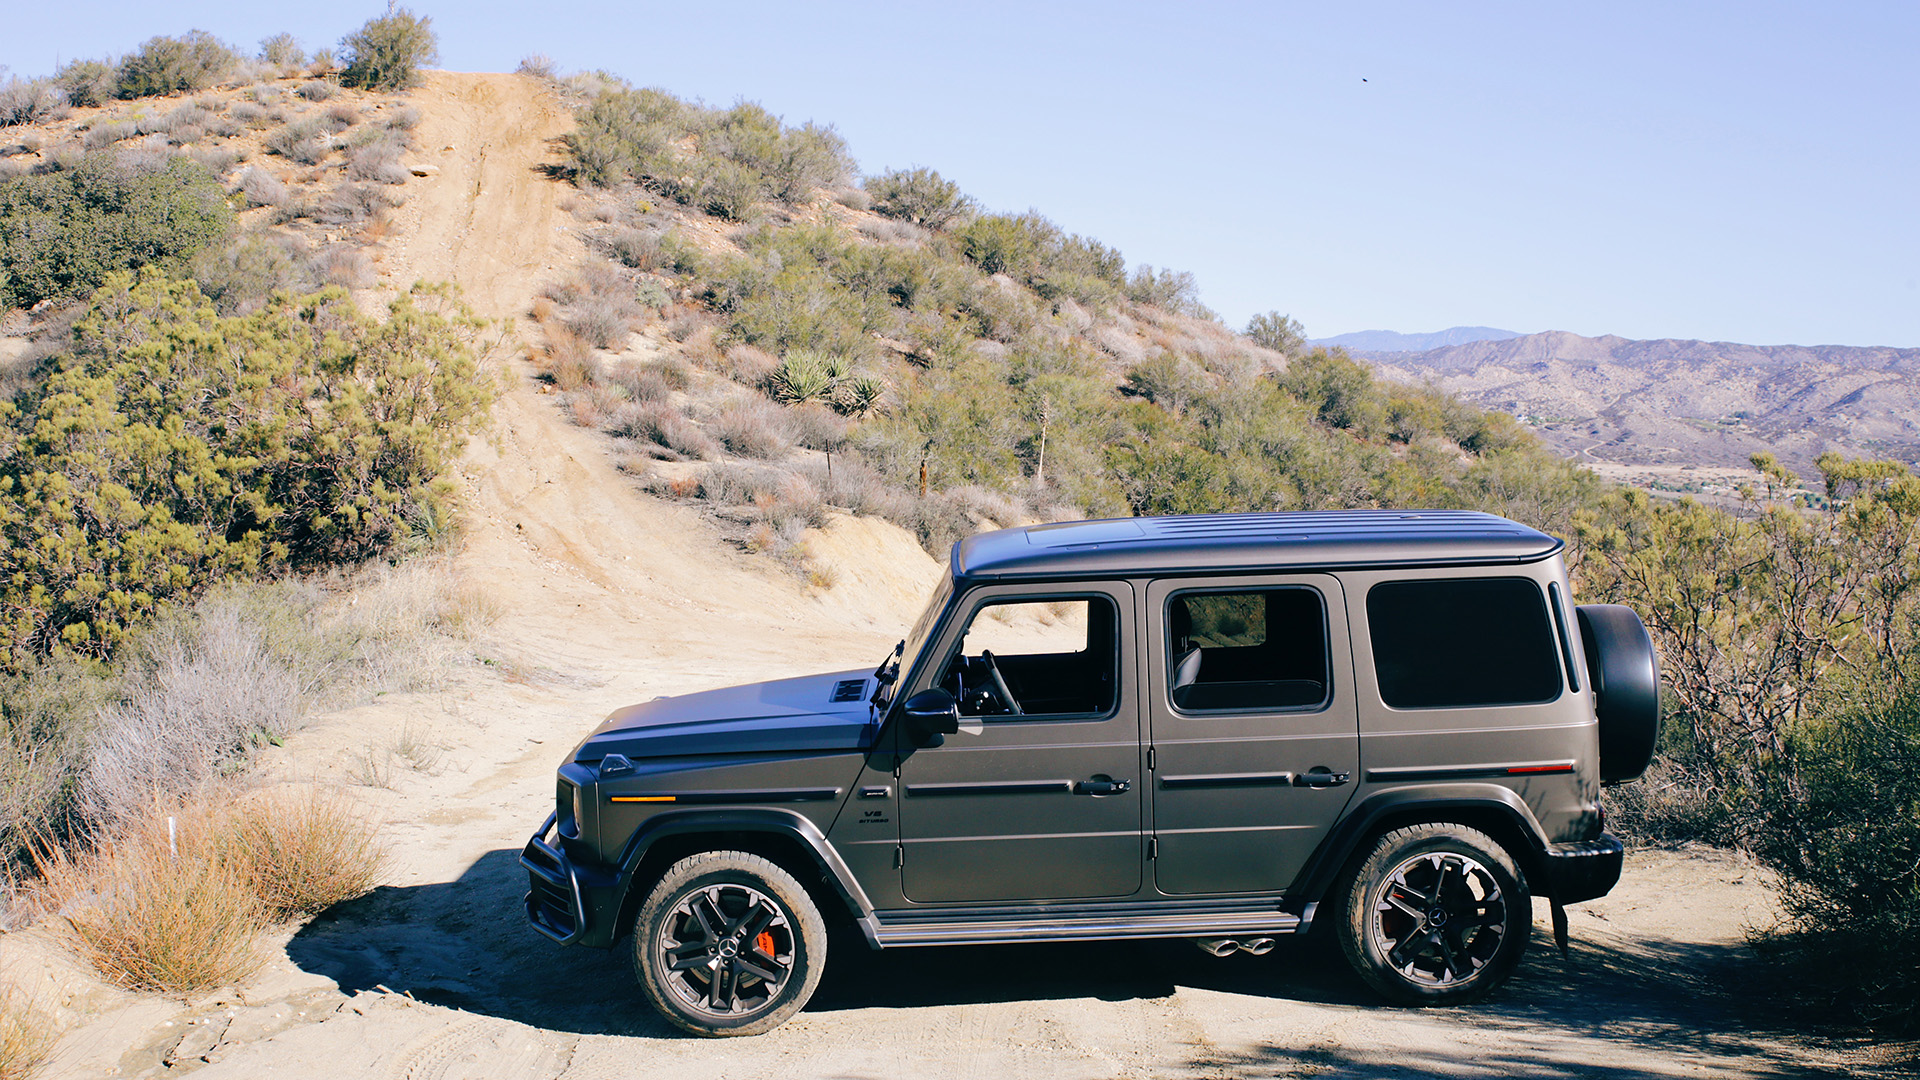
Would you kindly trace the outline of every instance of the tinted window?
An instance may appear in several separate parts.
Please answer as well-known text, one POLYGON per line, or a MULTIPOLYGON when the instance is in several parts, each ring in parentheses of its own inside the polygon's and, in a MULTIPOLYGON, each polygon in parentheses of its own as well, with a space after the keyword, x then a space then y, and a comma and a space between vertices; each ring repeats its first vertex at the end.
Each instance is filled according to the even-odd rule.
POLYGON ((1117 612, 1110 598, 1103 596, 1014 600, 989 603, 974 612, 957 651, 944 670, 942 685, 955 694, 963 715, 991 717, 1102 714, 1113 709, 1118 663, 1117 612))
POLYGON ((1523 578, 1411 581, 1377 584, 1368 593, 1367 610, 1379 691, 1384 702, 1394 708, 1507 705, 1545 702, 1559 697, 1561 677, 1546 609, 1537 585, 1523 578))
POLYGON ((1169 600, 1166 621, 1169 637, 1167 686, 1172 704, 1186 712, 1296 709, 1317 707, 1327 700, 1326 614, 1318 591, 1303 588, 1178 593, 1169 600))

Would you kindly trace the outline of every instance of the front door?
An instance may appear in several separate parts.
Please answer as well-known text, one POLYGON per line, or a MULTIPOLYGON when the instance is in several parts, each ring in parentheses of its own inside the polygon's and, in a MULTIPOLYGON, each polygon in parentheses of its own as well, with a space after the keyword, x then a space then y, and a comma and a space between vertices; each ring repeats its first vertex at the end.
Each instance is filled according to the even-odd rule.
POLYGON ((1151 808, 1155 882, 1169 894, 1280 892, 1288 886, 1346 806, 1355 787, 1358 762, 1357 718, 1343 597, 1338 579, 1325 575, 1279 575, 1255 578, 1160 580, 1149 585, 1149 706, 1154 773, 1151 808))
POLYGON ((969 593, 931 655, 939 659, 908 691, 943 685, 960 700, 961 730, 937 747, 910 750, 901 762, 899 810, 903 894, 916 903, 1120 897, 1137 892, 1142 876, 1141 750, 1136 690, 1128 677, 1135 665, 1132 589, 1119 582, 1062 586, 994 586, 969 593))

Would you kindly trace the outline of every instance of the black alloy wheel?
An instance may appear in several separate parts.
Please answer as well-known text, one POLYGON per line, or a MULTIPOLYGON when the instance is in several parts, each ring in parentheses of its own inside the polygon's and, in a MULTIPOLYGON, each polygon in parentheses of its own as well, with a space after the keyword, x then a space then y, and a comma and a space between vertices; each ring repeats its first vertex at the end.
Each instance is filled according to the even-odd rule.
POLYGON ((1384 834, 1346 883, 1340 942, 1351 964, 1369 985, 1392 1000, 1410 1004, 1449 1004, 1481 999, 1506 981, 1524 952, 1531 929, 1531 900, 1523 878, 1501 845, 1479 831, 1452 824, 1427 824, 1384 834))
POLYGON ((818 985, 826 948, 825 924, 810 897, 791 875, 767 859, 746 852, 707 852, 679 861, 652 887, 635 923, 634 946, 636 974, 646 995, 666 1019, 683 1029, 704 1036, 752 1035, 772 1029, 803 1007, 818 985))

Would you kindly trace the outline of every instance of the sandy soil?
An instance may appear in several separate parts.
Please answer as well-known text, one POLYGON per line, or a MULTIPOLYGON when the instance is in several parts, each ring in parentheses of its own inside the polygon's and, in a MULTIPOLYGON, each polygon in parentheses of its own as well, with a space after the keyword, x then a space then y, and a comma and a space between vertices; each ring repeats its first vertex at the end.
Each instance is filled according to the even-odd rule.
MULTIPOLYGON (((387 825, 395 856, 385 886, 271 942, 268 968, 245 986, 186 1002, 124 994, 87 977, 38 931, 4 938, 5 961, 68 1029, 43 1075, 334 1078, 834 1077, 1447 1075, 1642 1076, 1786 1076, 1870 1072, 1859 1048, 1814 1040, 1746 999, 1768 976, 1744 945, 1744 929, 1772 918, 1772 893, 1754 868, 1716 853, 1637 853, 1613 897, 1574 910, 1574 954, 1563 961, 1536 926, 1536 949, 1510 987, 1482 1007, 1424 1012, 1381 1007, 1320 949, 1290 944, 1263 958, 1211 959, 1182 942, 837 952, 808 1011, 763 1038, 709 1042, 676 1036, 638 998, 625 955, 556 948, 524 927, 517 851, 551 806, 552 771, 572 744, 611 708, 664 693, 875 662, 905 629, 938 567, 896 528, 840 519, 813 546, 837 580, 827 591, 723 545, 696 512, 650 499, 611 466, 603 437, 566 423, 514 360, 493 437, 477 442, 463 464, 470 539, 455 571, 500 609, 478 657, 435 693, 401 696, 319 718, 262 765, 267 777, 348 783, 369 754, 387 756, 387 787, 350 787, 387 825)), ((428 177, 415 185, 382 265, 389 282, 453 278, 484 315, 522 315, 540 284, 579 255, 558 185, 542 172, 569 117, 548 88, 520 76, 435 74, 417 94, 428 177)))

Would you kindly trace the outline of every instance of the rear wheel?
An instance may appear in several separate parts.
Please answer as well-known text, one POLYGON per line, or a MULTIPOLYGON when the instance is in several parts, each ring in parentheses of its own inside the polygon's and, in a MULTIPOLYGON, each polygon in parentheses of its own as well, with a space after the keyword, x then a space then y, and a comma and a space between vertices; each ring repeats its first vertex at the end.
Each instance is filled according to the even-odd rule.
POLYGON ((826 954, 826 930, 821 915, 807 892, 790 874, 765 858, 735 850, 699 854, 676 863, 651 889, 636 918, 633 938, 636 975, 645 994, 666 1019, 687 1031, 704 1036, 754 1035, 773 1029, 803 1007, 818 985, 826 954))
POLYGON ((1524 880, 1503 847, 1482 832, 1456 824, 1426 824, 1385 833, 1348 879, 1343 890, 1344 916, 1339 925, 1341 945, 1351 965, 1372 988, 1394 1001, 1419 1005, 1459 1003, 1481 999, 1505 982, 1524 953, 1531 930, 1531 901, 1524 880))

